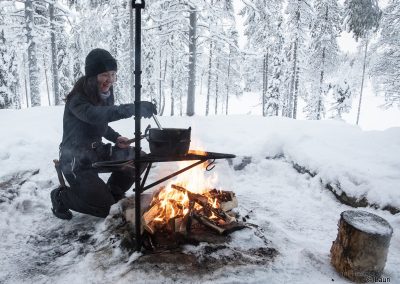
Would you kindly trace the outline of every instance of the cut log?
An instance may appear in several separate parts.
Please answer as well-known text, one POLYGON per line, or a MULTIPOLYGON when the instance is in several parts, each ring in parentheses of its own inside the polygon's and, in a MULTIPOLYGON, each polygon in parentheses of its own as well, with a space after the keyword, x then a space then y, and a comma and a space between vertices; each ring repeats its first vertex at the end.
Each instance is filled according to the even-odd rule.
POLYGON ((349 210, 341 213, 341 217, 338 224, 338 234, 336 239, 333 243, 331 249, 331 263, 341 275, 353 281, 360 282, 373 282, 381 277, 384 269, 387 257, 389 245, 393 230, 389 223, 384 219, 371 213, 364 211, 349 210))

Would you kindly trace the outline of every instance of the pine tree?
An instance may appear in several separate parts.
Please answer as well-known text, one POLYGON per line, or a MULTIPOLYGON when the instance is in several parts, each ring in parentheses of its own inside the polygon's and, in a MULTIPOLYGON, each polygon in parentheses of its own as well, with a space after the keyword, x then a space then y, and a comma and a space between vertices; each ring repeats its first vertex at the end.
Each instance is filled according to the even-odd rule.
POLYGON ((384 93, 387 107, 394 105, 400 106, 400 27, 400 0, 392 0, 384 11, 380 29, 381 30, 379 39, 374 49, 375 57, 372 64, 371 73, 375 80, 375 88, 378 93, 384 93))
POLYGON ((39 73, 37 60, 38 60, 37 56, 36 43, 37 38, 34 35, 35 24, 34 19, 34 4, 32 0, 25 0, 25 15, 26 31, 26 35, 28 47, 28 54, 29 76, 30 95, 31 101, 31 105, 32 107, 41 105, 41 100, 39 90, 39 73))
POLYGON ((297 0, 289 2, 286 9, 286 14, 288 15, 287 26, 287 36, 291 41, 287 43, 286 54, 286 62, 288 65, 285 74, 287 86, 286 87, 286 97, 284 105, 284 115, 289 117, 296 118, 297 116, 297 107, 301 84, 300 80, 301 80, 304 72, 305 66, 304 60, 305 56, 304 52, 306 39, 308 35, 309 24, 312 22, 314 12, 309 0, 297 0))
POLYGON ((329 73, 337 62, 337 57, 339 51, 337 41, 340 31, 340 11, 338 5, 337 0, 317 0, 314 2, 315 16, 311 30, 311 40, 309 60, 311 67, 309 71, 310 76, 311 86, 308 97, 306 99, 308 105, 307 107, 308 117, 310 118, 319 120, 324 112, 325 108, 324 104, 325 100, 325 94, 327 93, 329 82, 326 82, 326 78, 329 73))
POLYGON ((12 75, 15 68, 15 50, 11 50, 9 42, 6 38, 5 32, 6 16, 4 9, 0 15, 0 109, 8 108, 12 107, 15 94, 13 94, 11 85, 15 85, 15 79, 12 75))
MULTIPOLYGON (((261 0, 253 0, 251 1, 244 1, 245 5, 240 14, 246 18, 245 23, 245 34, 248 38, 249 46, 256 52, 262 55, 260 58, 262 62, 261 66, 262 74, 262 112, 263 116, 267 116, 267 111, 272 105, 276 105, 273 98, 267 93, 269 88, 270 77, 271 70, 270 65, 271 57, 272 61, 276 63, 277 52, 280 53, 274 46, 279 40, 280 35, 278 31, 281 25, 282 1, 271 0, 267 1, 261 0)), ((272 76, 277 76, 273 74, 272 76)))
MULTIPOLYGON (((10 87, 10 80, 9 80, 11 76, 9 76, 10 69, 12 69, 15 58, 15 52, 10 52, 12 51, 7 50, 6 40, 4 30, 0 29, 0 109, 8 108, 12 107, 13 101, 12 91, 10 87)), ((0 19, 0 25, 2 25, 1 17, 0 19)))
POLYGON ((281 96, 283 89, 284 83, 283 79, 284 61, 284 54, 283 49, 284 45, 283 28, 283 21, 282 17, 279 17, 277 23, 276 35, 276 39, 272 47, 271 53, 272 57, 272 76, 270 85, 268 86, 267 97, 267 104, 266 109, 267 115, 272 116, 278 116, 279 111, 282 107, 283 96, 281 96))

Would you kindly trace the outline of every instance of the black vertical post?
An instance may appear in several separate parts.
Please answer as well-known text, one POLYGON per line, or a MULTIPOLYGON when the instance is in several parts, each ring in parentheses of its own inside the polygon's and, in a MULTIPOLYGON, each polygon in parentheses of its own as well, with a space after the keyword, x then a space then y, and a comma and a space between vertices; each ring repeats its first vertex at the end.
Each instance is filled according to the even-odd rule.
POLYGON ((141 189, 140 180, 141 182, 140 173, 140 167, 141 165, 140 160, 141 146, 140 142, 141 136, 141 121, 140 112, 141 90, 142 85, 141 84, 141 15, 141 9, 144 9, 145 5, 144 0, 138 1, 132 0, 132 6, 135 10, 135 72, 134 70, 135 78, 135 146, 135 184, 135 226, 136 246, 136 250, 140 251, 142 246, 141 233, 141 202, 140 204, 141 189))

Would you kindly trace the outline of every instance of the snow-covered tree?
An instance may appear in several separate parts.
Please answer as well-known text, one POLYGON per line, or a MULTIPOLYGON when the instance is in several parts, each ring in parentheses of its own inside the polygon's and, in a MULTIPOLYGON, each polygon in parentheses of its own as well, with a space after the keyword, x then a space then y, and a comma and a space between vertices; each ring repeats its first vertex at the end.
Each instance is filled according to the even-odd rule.
POLYGON ((286 89, 283 110, 283 115, 288 117, 297 118, 297 107, 300 88, 304 86, 300 81, 304 75, 306 66, 305 59, 305 45, 308 35, 309 26, 312 21, 314 12, 310 0, 296 0, 294 1, 289 1, 286 9, 286 13, 288 17, 287 22, 287 38, 290 40, 287 42, 286 53, 286 62, 287 66, 285 74, 286 89))
POLYGON ((225 91, 231 89, 227 86, 235 79, 239 81, 238 72, 230 72, 237 69, 236 67, 240 59, 240 52, 237 52, 237 33, 233 13, 232 1, 226 0, 212 0, 204 4, 205 10, 199 26, 208 27, 201 30, 201 48, 203 55, 203 61, 205 64, 199 66, 201 76, 205 75, 207 84, 206 89, 206 100, 205 113, 207 116, 210 112, 212 102, 214 102, 214 113, 223 112, 226 102, 226 98, 225 91))
POLYGON ((283 76, 285 64, 284 43, 285 40, 283 34, 283 18, 279 17, 277 23, 275 40, 271 49, 272 65, 271 72, 272 70, 271 82, 269 86, 267 86, 266 103, 266 114, 270 116, 273 115, 278 117, 279 111, 283 104, 282 102, 283 98, 282 94, 284 85, 283 76))
POLYGON ((29 77, 30 94, 31 102, 32 107, 41 105, 41 101, 39 87, 39 76, 37 52, 36 41, 39 40, 35 36, 35 32, 34 9, 35 9, 33 0, 25 0, 25 10, 26 38, 28 46, 28 55, 29 77))
MULTIPOLYGON (((281 36, 279 29, 281 25, 282 1, 270 0, 247 0, 243 2, 245 5, 240 13, 245 19, 245 34, 248 38, 248 46, 255 52, 259 54, 258 58, 262 74, 261 76, 262 80, 262 112, 265 117, 267 114, 267 110, 273 105, 277 106, 274 101, 274 99, 268 93, 271 69, 271 60, 276 64, 276 59, 281 50, 273 46, 281 44, 279 40, 281 36)), ((276 65, 273 70, 274 72, 276 69, 276 65)), ((276 96, 277 92, 273 95, 276 96)))
POLYGON ((377 92, 385 95, 386 102, 387 106, 396 105, 400 107, 400 1, 396 0, 391 0, 385 10, 384 10, 380 28, 380 37, 374 49, 375 57, 372 64, 371 74, 375 80, 374 85, 377 92))
MULTIPOLYGON (((18 79, 16 76, 16 70, 15 66, 16 60, 16 52, 12 50, 8 50, 9 46, 6 41, 4 30, 0 29, 0 109, 9 108, 13 107, 13 102, 16 97, 16 80, 18 79)), ((1 26, 1 19, 0 24, 1 26)))
POLYGON ((314 5, 315 15, 311 29, 311 40, 309 56, 310 67, 309 71, 310 85, 310 89, 306 100, 308 105, 307 108, 307 116, 316 119, 321 119, 321 115, 324 111, 325 95, 329 82, 326 82, 326 78, 329 73, 337 62, 337 58, 339 50, 337 42, 337 38, 340 32, 340 11, 338 5, 337 0, 315 0, 314 5))
POLYGON ((5 12, 6 7, 3 7, 2 13, 0 13, 0 109, 15 107, 20 107, 19 102, 19 95, 17 94, 18 80, 19 80, 17 70, 17 55, 15 45, 11 41, 11 39, 7 36, 11 35, 9 30, 6 31, 7 15, 5 12))
POLYGON ((364 59, 360 94, 358 108, 356 124, 358 124, 360 115, 364 82, 365 72, 366 66, 368 45, 370 34, 378 29, 379 23, 381 16, 381 11, 378 5, 377 0, 346 0, 344 4, 345 6, 345 12, 344 23, 347 31, 352 32, 357 41, 360 37, 363 41, 365 46, 364 55, 364 59))

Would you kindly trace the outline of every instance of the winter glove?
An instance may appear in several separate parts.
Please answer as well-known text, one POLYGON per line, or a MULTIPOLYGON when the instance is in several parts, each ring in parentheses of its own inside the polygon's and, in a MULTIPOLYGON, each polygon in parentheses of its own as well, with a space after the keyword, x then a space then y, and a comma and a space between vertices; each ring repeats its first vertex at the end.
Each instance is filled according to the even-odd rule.
POLYGON ((151 102, 145 101, 141 101, 140 104, 140 116, 143 117, 148 118, 152 117, 153 113, 155 116, 157 113, 156 105, 151 102))
MULTIPOLYGON (((156 106, 152 103, 147 101, 141 101, 140 104, 140 117, 150 118, 153 114, 157 114, 156 106)), ((135 113, 135 104, 124 104, 119 106, 119 112, 123 118, 128 118, 134 115, 135 113)))

